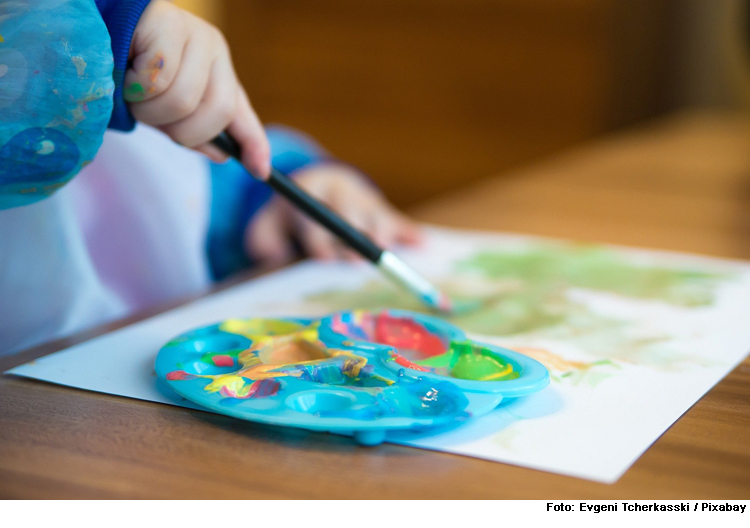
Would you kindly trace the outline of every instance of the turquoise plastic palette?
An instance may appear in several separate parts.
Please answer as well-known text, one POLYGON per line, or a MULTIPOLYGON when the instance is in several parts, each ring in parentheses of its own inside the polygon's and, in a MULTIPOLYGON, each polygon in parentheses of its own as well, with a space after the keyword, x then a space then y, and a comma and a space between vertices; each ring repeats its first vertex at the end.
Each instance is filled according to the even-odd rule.
POLYGON ((490 412, 505 399, 527 395, 542 389, 550 382, 546 368, 533 359, 510 350, 469 340, 461 330, 435 317, 399 310, 339 312, 320 319, 281 318, 277 319, 232 319, 182 334, 165 345, 158 354, 155 366, 157 375, 177 393, 196 404, 220 413, 256 422, 350 435, 360 444, 373 445, 382 442, 390 430, 423 430, 458 423, 490 412))

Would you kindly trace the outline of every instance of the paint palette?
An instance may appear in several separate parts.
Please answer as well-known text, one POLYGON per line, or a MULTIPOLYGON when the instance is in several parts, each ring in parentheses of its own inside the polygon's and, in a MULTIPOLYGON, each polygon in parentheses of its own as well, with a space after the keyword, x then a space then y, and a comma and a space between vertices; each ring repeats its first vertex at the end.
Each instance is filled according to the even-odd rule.
POLYGON ((159 352, 155 366, 157 375, 175 391, 189 400, 220 413, 257 422, 351 435, 362 445, 380 444, 389 430, 419 430, 456 424, 491 411, 505 398, 522 396, 543 389, 550 382, 547 370, 535 360, 512 351, 468 340, 461 330, 439 319, 421 314, 396 310, 374 312, 358 311, 336 313, 322 319, 234 319, 185 333, 166 344, 159 352))

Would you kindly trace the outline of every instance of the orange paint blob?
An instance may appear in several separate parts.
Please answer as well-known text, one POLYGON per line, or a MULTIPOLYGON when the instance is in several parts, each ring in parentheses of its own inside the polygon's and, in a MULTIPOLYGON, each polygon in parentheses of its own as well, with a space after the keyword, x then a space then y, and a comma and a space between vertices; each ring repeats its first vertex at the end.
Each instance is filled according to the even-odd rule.
POLYGON ((394 353, 391 357, 398 365, 411 369, 428 373, 429 369, 421 366, 408 360, 402 356, 394 353))
POLYGON ((329 356, 324 345, 302 339, 286 340, 280 339, 273 343, 265 346, 258 351, 258 355, 262 363, 266 365, 280 365, 293 364, 316 360, 320 360, 328 358, 329 356))
POLYGON ((155 57, 149 62, 147 67, 149 71, 149 80, 151 84, 148 90, 151 94, 156 90, 155 84, 161 71, 163 70, 165 61, 162 53, 157 53, 155 57))

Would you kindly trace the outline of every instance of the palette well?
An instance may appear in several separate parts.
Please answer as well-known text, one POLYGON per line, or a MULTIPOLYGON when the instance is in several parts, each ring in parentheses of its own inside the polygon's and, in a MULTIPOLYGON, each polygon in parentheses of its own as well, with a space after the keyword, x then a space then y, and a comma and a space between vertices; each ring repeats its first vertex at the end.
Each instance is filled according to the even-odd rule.
POLYGON ((182 334, 165 345, 158 354, 155 366, 157 375, 179 394, 197 404, 220 413, 257 422, 351 435, 361 444, 372 445, 382 442, 388 430, 422 430, 459 423, 490 412, 505 399, 526 395, 544 388, 550 382, 545 366, 522 354, 469 340, 461 330, 439 319, 421 314, 397 310, 340 312, 318 320, 289 318, 275 319, 233 319, 182 334))

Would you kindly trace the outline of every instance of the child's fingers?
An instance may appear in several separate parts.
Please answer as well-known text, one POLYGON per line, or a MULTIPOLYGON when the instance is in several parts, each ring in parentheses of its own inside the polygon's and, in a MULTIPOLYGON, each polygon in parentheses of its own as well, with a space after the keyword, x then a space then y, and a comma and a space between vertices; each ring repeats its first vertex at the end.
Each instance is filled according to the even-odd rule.
POLYGON ((423 233, 421 227, 415 222, 406 216, 397 211, 393 211, 392 216, 395 228, 395 243, 410 245, 420 245, 423 241, 423 233))
POLYGON ((127 70, 124 80, 123 97, 125 101, 133 103, 145 101, 155 98, 166 91, 176 76, 181 63, 185 44, 188 38, 188 26, 175 19, 186 15, 179 10, 165 9, 160 3, 154 2, 146 9, 155 9, 163 11, 162 15, 171 19, 162 22, 169 27, 169 31, 162 31, 158 28, 150 26, 143 27, 139 24, 134 32, 131 50, 133 57, 132 66, 127 70))
POLYGON ((390 214, 383 210, 376 210, 373 215, 371 222, 370 232, 373 239, 380 247, 389 248, 396 244, 396 225, 394 220, 390 214))
POLYGON ((324 260, 332 260, 337 257, 338 251, 335 238, 329 232, 319 225, 300 214, 296 214, 300 242, 306 254, 313 258, 324 260))
MULTIPOLYGON (((304 190, 324 203, 357 229, 366 232, 366 215, 354 204, 348 202, 345 188, 338 186, 328 178, 315 173, 309 173, 298 177, 297 182, 304 190)), ((298 211, 297 216, 299 220, 302 245, 307 254, 315 258, 357 260, 356 254, 348 249, 342 241, 298 211)))
POLYGON ((217 147, 209 143, 208 143, 201 146, 194 148, 205 155, 213 161, 217 163, 222 163, 226 162, 230 157, 222 151, 217 147))
POLYGON ((238 86, 228 55, 219 55, 212 65, 208 85, 198 108, 190 115, 176 122, 161 127, 162 131, 166 133, 175 141, 182 145, 192 148, 199 147, 206 144, 226 128, 233 118, 238 102, 238 86))
POLYGON ((182 43, 165 39, 163 43, 157 44, 154 49, 136 56, 131 67, 126 72, 123 85, 123 97, 126 102, 133 103, 148 101, 164 93, 169 87, 177 75, 183 52, 182 43))
POLYGON ((288 217, 278 202, 273 201, 260 211, 255 218, 248 226, 245 233, 245 248, 248 255, 262 265, 269 266, 280 266, 294 259, 294 252, 289 239, 289 226, 287 221, 288 217))
MULTIPOLYGON (((356 202, 350 202, 345 196, 339 204, 333 204, 332 208, 338 212, 350 225, 372 239, 378 244, 380 244, 377 239, 375 230, 373 228, 373 220, 370 213, 368 212, 356 202)), ((348 245, 337 238, 336 241, 337 253, 340 258, 351 261, 357 261, 363 258, 359 253, 349 247, 348 245)))
POLYGON ((227 131, 240 145, 242 149, 242 163, 255 176, 264 180, 270 175, 270 148, 267 137, 258 117, 252 108, 245 92, 240 85, 238 92, 238 100, 234 117, 227 127, 227 131))
POLYGON ((397 211, 393 210, 390 208, 379 208, 374 212, 373 225, 373 237, 380 246, 388 248, 401 244, 412 245, 420 244, 421 239, 421 233, 418 225, 397 211))
POLYGON ((165 125, 176 122, 192 114, 201 102, 207 87, 209 79, 210 65, 213 60, 209 47, 202 44, 198 38, 190 38, 185 47, 179 69, 174 79, 164 92, 149 100, 131 104, 130 109, 136 119, 145 123, 156 126, 165 125))
POLYGON ((356 251, 344 246, 341 246, 338 251, 337 256, 338 259, 353 263, 364 262, 364 258, 356 251))

